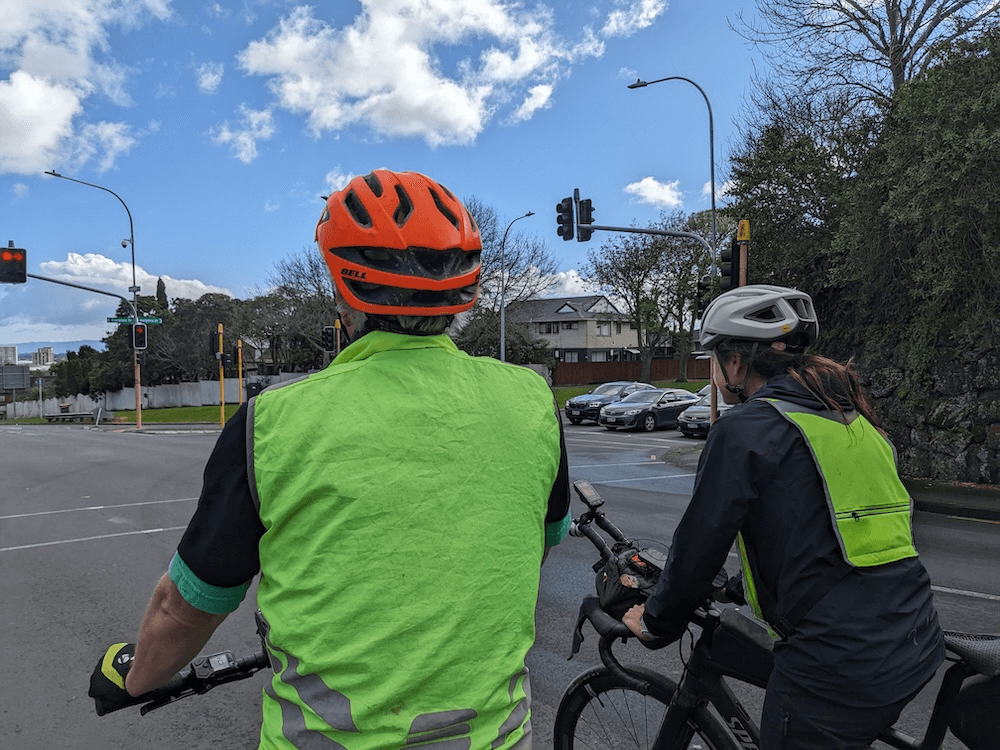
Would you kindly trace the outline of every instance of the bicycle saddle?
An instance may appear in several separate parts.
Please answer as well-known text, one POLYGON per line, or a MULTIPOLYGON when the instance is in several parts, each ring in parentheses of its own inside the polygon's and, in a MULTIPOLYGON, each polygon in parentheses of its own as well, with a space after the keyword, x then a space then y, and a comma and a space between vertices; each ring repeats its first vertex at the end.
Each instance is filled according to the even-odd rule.
POLYGON ((989 677, 1000 675, 1000 635, 973 634, 950 631, 944 631, 945 642, 946 648, 959 656, 978 673, 989 677))

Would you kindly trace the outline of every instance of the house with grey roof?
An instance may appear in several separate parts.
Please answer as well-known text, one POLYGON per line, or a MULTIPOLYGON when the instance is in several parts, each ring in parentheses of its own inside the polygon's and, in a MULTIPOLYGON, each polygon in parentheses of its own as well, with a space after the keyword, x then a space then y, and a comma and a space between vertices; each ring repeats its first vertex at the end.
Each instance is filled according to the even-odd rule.
POLYGON ((553 351, 556 362, 607 362, 632 360, 638 353, 638 336, 628 319, 608 298, 602 295, 539 299, 514 302, 506 307, 506 319, 526 327, 529 337, 545 340, 553 351))

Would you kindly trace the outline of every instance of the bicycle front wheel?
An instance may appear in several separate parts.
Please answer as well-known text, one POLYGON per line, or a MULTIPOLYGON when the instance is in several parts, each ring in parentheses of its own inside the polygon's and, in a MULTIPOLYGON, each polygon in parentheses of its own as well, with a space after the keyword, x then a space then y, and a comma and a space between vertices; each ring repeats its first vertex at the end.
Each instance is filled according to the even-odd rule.
MULTIPOLYGON (((648 693, 644 694, 622 684, 604 667, 595 668, 583 674, 574 681, 562 698, 555 719, 554 750, 587 750, 599 748, 609 750, 647 750, 652 747, 676 687, 673 681, 651 670, 636 666, 630 666, 626 669, 649 683, 648 693)), ((688 725, 688 731, 677 747, 685 747, 691 750, 739 750, 739 746, 726 729, 704 706, 697 708, 688 725)))

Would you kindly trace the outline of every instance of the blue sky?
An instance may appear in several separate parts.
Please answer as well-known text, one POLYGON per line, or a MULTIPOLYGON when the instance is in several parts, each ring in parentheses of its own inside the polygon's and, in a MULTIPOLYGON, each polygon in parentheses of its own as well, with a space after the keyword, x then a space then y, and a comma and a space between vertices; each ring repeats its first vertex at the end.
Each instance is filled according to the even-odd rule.
MULTIPOLYGON (((368 0, 304 5, 276 0, 188 4, 163 0, 7 0, 0 35, 0 240, 28 250, 29 272, 126 295, 132 276, 128 215, 112 194, 42 174, 49 170, 106 187, 121 196, 132 215, 138 283, 150 295, 162 276, 169 297, 196 297, 207 291, 224 291, 244 299, 261 287, 275 262, 310 246, 323 195, 342 186, 349 177, 381 167, 425 172, 463 198, 474 196, 495 208, 504 223, 530 210, 536 213, 516 226, 547 241, 565 278, 564 292, 580 291, 573 274, 603 237, 597 232, 590 243, 564 242, 555 234, 555 204, 577 188, 594 202, 596 222, 622 226, 654 220, 663 209, 693 212, 710 207, 708 113, 700 92, 681 80, 629 91, 627 83, 673 76, 690 77, 707 92, 714 114, 717 193, 723 189, 735 124, 760 58, 730 27, 739 12, 752 13, 754 3, 735 0, 617 0, 520 2, 491 0, 368 0)), ((0 343, 100 339, 109 331, 115 300, 30 279, 25 286, 0 286, 0 343)))

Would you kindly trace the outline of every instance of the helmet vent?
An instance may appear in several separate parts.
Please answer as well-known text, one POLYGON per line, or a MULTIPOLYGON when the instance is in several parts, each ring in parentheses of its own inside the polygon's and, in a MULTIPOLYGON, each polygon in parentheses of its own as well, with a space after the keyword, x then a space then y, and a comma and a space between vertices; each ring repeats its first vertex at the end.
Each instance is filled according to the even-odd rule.
POLYGON ((780 320, 784 317, 776 306, 769 306, 771 307, 756 311, 751 314, 747 315, 748 319, 761 321, 762 322, 770 322, 780 320))
POLYGON ((438 192, 431 188, 429 188, 432 197, 438 209, 453 226, 457 229, 459 228, 459 220, 455 215, 443 202, 438 192))
POLYGON ((352 189, 344 198, 344 202, 348 212, 357 224, 364 228, 371 228, 373 225, 371 217, 367 210, 358 196, 352 189))
POLYGON ((413 204, 405 190, 400 185, 396 185, 395 187, 399 200, 399 204, 394 213, 393 218, 397 225, 401 227, 407 222, 413 212, 413 204))
POLYGON ((366 175, 363 178, 376 197, 381 197, 383 190, 382 184, 377 175, 373 172, 366 175))

